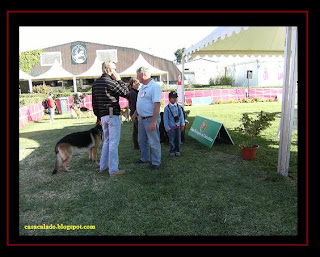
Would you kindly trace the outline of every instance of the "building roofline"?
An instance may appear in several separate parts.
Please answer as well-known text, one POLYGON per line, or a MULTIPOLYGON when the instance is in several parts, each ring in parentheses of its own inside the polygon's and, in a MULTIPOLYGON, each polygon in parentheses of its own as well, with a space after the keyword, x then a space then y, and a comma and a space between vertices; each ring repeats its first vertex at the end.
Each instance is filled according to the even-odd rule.
POLYGON ((67 42, 62 44, 55 45, 48 47, 40 49, 33 49, 36 50, 45 50, 50 48, 57 47, 65 45, 68 45, 77 42, 81 42, 90 44, 94 44, 104 46, 113 47, 117 48, 130 49, 135 50, 147 55, 156 57, 162 59, 166 61, 173 62, 173 61, 166 59, 162 57, 157 56, 143 51, 135 48, 129 47, 120 46, 105 44, 93 42, 84 41, 80 40, 76 40, 76 41, 67 42))

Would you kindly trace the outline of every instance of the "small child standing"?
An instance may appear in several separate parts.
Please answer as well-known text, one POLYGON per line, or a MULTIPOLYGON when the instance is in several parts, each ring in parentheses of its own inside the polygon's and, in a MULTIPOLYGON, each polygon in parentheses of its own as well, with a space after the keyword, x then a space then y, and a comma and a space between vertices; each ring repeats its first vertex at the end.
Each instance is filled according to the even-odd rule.
POLYGON ((178 95, 175 91, 171 91, 169 94, 169 104, 165 107, 163 116, 165 129, 167 133, 169 138, 170 148, 170 153, 169 151, 170 156, 180 156, 181 135, 181 131, 184 129, 185 123, 184 117, 182 109, 177 103, 177 99, 178 95))

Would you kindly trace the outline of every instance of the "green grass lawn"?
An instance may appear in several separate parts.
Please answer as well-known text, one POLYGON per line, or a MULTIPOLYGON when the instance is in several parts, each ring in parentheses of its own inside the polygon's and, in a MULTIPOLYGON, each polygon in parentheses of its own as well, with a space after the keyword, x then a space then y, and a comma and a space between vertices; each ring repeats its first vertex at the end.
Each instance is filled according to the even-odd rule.
MULTIPOLYGON (((195 116, 199 115, 222 122, 228 130, 235 144, 234 146, 217 141, 212 148, 207 148, 191 138, 187 136, 182 148, 180 157, 168 157, 169 145, 162 144, 162 164, 159 170, 151 171, 149 165, 133 164, 140 159, 140 151, 132 149, 132 122, 122 124, 119 152, 119 168, 128 171, 124 175, 111 179, 107 173, 96 174, 100 167, 88 161, 88 154, 84 152, 75 153, 70 164, 71 173, 60 172, 51 176, 55 163, 55 155, 54 148, 57 141, 65 135, 73 132, 87 130, 94 126, 95 118, 70 119, 68 114, 56 116, 55 122, 50 125, 48 114, 39 122, 31 123, 26 127, 20 129, 19 162, 19 206, 20 220, 19 229, 20 235, 130 235, 172 235, 176 236, 193 235, 228 236, 278 236, 297 235, 297 131, 293 132, 289 178, 285 178, 277 173, 279 139, 277 133, 280 117, 275 120, 270 128, 263 132, 258 142, 260 146, 256 161, 242 161, 238 145, 243 138, 233 129, 239 125, 239 120, 244 112, 258 112, 262 110, 269 112, 281 112, 281 102, 265 103, 228 104, 192 107, 186 107, 191 111, 188 119, 191 125, 195 116), (94 225, 95 230, 26 230, 24 225, 43 225, 41 224, 94 225)), ((97 157, 100 157, 101 146, 97 157)))

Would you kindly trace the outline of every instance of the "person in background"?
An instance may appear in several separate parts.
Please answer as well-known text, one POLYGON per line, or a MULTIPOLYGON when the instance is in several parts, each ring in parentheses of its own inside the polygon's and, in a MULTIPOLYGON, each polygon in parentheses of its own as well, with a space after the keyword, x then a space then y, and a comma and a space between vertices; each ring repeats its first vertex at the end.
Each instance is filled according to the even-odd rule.
POLYGON ((120 139, 121 127, 120 107, 119 102, 119 96, 127 98, 129 92, 125 84, 121 79, 119 74, 116 71, 116 64, 113 62, 102 62, 102 71, 103 73, 101 77, 94 81, 92 89, 92 99, 93 111, 96 116, 98 121, 100 120, 103 129, 104 139, 100 161, 100 173, 108 169, 111 177, 117 176, 125 173, 125 171, 118 169, 119 162, 118 153, 118 148, 120 139))
POLYGON ((150 161, 150 149, 151 151, 151 159, 152 161, 151 170, 159 169, 161 162, 161 150, 160 137, 159 126, 161 118, 160 117, 161 89, 160 85, 155 82, 151 77, 150 71, 145 67, 140 67, 137 71, 137 78, 142 84, 139 91, 137 100, 136 111, 132 118, 134 120, 138 117, 138 135, 139 143, 141 154, 141 159, 137 163, 141 164, 146 163, 150 161))
POLYGON ((78 92, 76 93, 74 93, 73 98, 73 103, 78 107, 76 108, 80 108, 81 107, 80 102, 81 104, 81 100, 78 92))
POLYGON ((54 120, 55 110, 56 107, 54 99, 53 101, 53 96, 54 96, 53 92, 50 92, 47 99, 49 112, 50 112, 50 122, 51 124, 54 120))
POLYGON ((165 107, 163 116, 164 122, 164 126, 169 138, 170 148, 169 152, 170 156, 180 156, 181 136, 181 131, 184 129, 185 123, 183 112, 182 108, 177 104, 177 99, 178 95, 175 91, 171 91, 169 94, 169 102, 167 106, 165 107))
POLYGON ((134 149, 140 149, 138 141, 138 121, 137 119, 133 120, 132 117, 136 110, 136 105, 138 93, 140 91, 138 91, 140 84, 139 80, 132 78, 129 82, 129 97, 128 99, 129 103, 130 115, 133 122, 133 132, 132 137, 133 139, 134 149))

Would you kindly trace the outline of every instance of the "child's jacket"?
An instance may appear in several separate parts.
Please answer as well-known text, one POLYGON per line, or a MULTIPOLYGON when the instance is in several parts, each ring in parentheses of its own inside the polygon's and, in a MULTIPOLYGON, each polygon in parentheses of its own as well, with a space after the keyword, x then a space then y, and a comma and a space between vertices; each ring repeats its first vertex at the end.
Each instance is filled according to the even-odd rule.
POLYGON ((170 102, 165 108, 164 110, 164 114, 163 114, 165 130, 168 131, 172 129, 176 129, 182 127, 180 126, 185 126, 185 122, 183 112, 182 107, 177 104, 172 105, 170 102), (175 116, 179 116, 179 122, 176 123, 174 117, 175 116))

